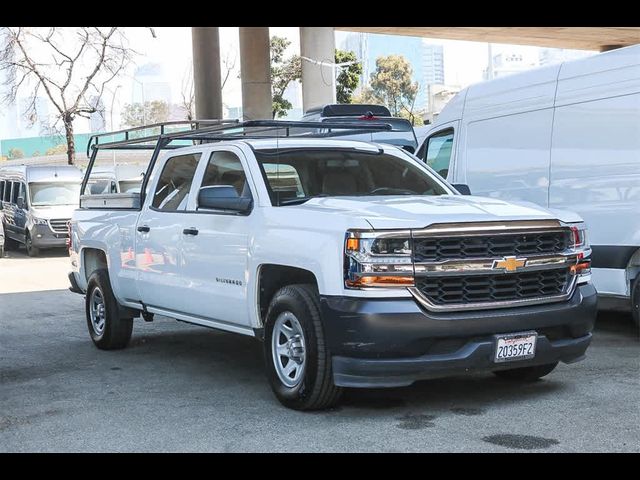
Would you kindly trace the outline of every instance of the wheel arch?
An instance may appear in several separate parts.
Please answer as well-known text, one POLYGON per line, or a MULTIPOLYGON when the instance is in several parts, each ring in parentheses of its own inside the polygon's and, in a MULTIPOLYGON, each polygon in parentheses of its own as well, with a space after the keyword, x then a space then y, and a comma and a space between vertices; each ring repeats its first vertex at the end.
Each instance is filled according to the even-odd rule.
POLYGON ((287 285, 298 284, 312 284, 318 287, 318 278, 312 271, 303 268, 285 265, 270 263, 260 264, 257 270, 256 281, 256 313, 260 327, 264 327, 264 322, 269 304, 275 293, 281 288, 287 285))

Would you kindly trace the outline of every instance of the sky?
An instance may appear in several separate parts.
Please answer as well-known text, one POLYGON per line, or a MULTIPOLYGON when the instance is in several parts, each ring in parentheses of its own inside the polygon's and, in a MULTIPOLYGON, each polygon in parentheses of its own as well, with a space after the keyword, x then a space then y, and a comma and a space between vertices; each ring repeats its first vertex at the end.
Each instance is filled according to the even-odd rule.
MULTIPOLYGON (((150 63, 159 63, 162 67, 164 79, 170 85, 172 101, 179 104, 186 80, 190 74, 192 56, 191 41, 191 27, 154 27, 155 39, 149 29, 142 27, 126 27, 125 30, 131 44, 139 54, 125 75, 113 82, 103 98, 103 102, 108 110, 113 106, 113 129, 119 128, 119 117, 125 104, 139 101, 140 87, 132 78, 135 68, 150 63)), ((429 43, 443 45, 445 72, 445 83, 462 87, 482 80, 483 70, 487 67, 488 53, 488 44, 481 42, 475 42, 429 39, 429 43)), ((237 27, 220 27, 221 58, 229 60, 235 64, 223 93, 223 103, 230 107, 241 106, 241 86, 239 76, 239 44, 237 27)), ((270 27, 270 35, 284 36, 292 42, 289 48, 289 54, 299 53, 299 27, 270 27)), ((535 47, 512 46, 492 44, 493 54, 515 49, 525 57, 537 58, 539 49, 535 47)), ((336 31, 336 47, 340 45, 348 32, 336 31)), ((0 138, 6 138, 3 130, 7 122, 0 119, 0 138)), ((77 132, 88 131, 88 125, 78 125, 77 132)), ((107 112, 107 129, 111 130, 111 119, 107 112)))

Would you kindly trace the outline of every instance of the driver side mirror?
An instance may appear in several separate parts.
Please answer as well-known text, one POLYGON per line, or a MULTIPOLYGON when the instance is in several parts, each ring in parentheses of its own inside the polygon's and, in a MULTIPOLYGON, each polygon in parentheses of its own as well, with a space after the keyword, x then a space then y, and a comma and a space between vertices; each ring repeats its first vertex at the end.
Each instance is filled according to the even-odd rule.
POLYGON ((252 198, 240 197, 234 187, 229 185, 213 186, 203 187, 199 190, 198 197, 198 210, 202 209, 221 210, 236 212, 242 214, 248 214, 252 206, 252 198))
POLYGON ((25 209, 26 207, 25 199, 22 197, 18 197, 17 202, 17 207, 20 209, 25 209))
POLYGON ((452 184, 453 187, 462 195, 472 195, 471 191, 468 185, 466 184, 452 184))

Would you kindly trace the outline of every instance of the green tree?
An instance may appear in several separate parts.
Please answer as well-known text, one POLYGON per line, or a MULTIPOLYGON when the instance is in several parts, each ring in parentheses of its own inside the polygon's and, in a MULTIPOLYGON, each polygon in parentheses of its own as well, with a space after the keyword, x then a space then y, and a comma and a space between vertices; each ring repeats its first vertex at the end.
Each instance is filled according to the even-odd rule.
POLYGON ((379 56, 376 61, 376 71, 371 74, 370 85, 372 96, 388 106, 393 116, 400 116, 402 111, 413 112, 413 104, 418 91, 418 86, 417 82, 412 82, 412 77, 413 71, 409 62, 401 55, 379 56))
MULTIPOLYGON (((362 73, 362 62, 357 62, 340 69, 339 73, 336 80, 336 97, 338 103, 352 103, 354 90, 358 87, 360 76, 362 73)), ((356 62, 357 58, 354 52, 336 49, 335 54, 335 64, 350 62, 356 62)))
POLYGON ((169 106, 165 101, 157 100, 152 101, 146 101, 144 104, 144 108, 142 103, 125 104, 122 114, 121 113, 122 122, 125 126, 134 127, 163 122, 167 121, 169 117, 169 106))
POLYGON ((273 36, 270 40, 271 72, 272 92, 272 118, 285 117, 287 113, 292 107, 292 103, 284 98, 285 90, 292 81, 299 81, 302 76, 301 60, 299 55, 294 55, 285 59, 285 52, 291 42, 285 38, 277 36, 273 36))
POLYGON ((8 152, 8 158, 11 159, 19 159, 24 158, 24 153, 21 149, 17 148, 13 147, 15 148, 10 148, 8 152))

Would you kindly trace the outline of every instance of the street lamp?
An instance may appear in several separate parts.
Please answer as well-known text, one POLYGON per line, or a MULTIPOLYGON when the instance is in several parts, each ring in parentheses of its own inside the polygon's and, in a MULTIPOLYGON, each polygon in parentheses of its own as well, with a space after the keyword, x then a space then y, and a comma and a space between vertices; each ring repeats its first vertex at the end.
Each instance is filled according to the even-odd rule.
POLYGON ((137 83, 141 86, 142 102, 142 117, 143 125, 146 125, 146 108, 145 101, 144 86, 144 82, 142 82, 134 77, 130 77, 133 81, 137 83))

